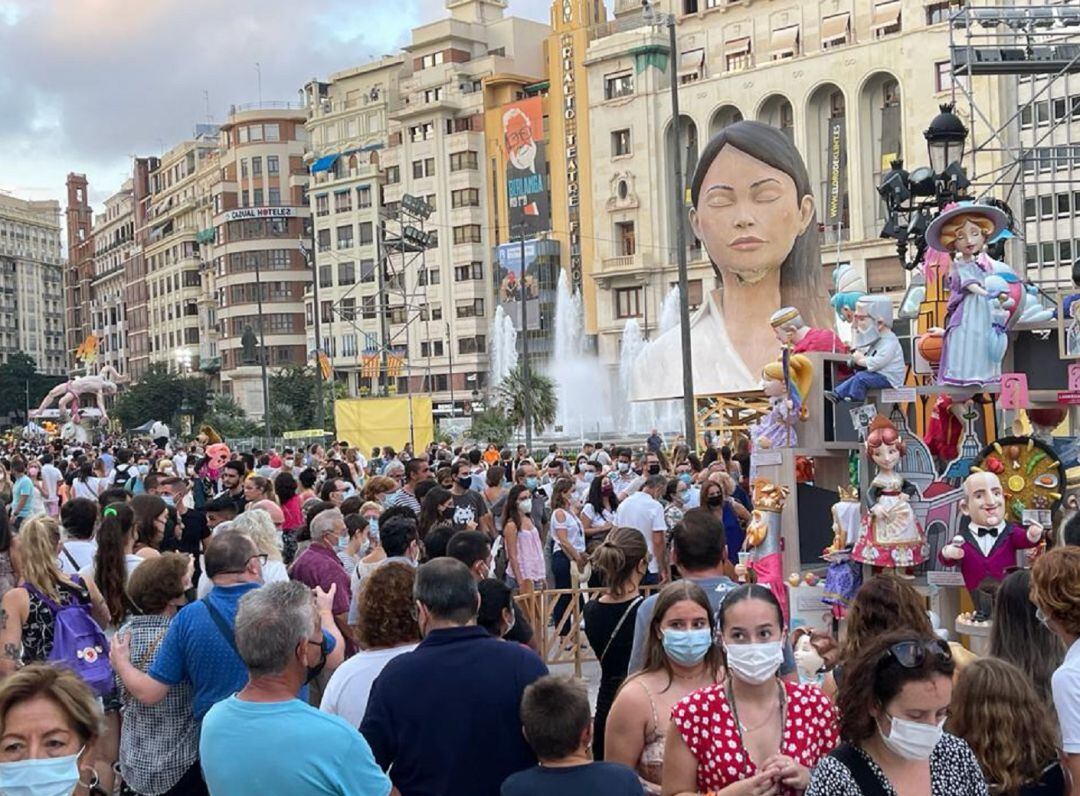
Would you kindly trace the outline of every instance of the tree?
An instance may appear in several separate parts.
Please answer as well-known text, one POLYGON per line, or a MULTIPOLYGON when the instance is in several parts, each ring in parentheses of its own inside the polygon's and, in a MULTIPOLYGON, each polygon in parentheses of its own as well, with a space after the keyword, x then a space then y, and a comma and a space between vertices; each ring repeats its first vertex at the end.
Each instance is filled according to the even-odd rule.
POLYGON ((548 426, 554 424, 557 412, 557 401, 554 383, 551 379, 530 368, 527 381, 523 365, 519 364, 496 388, 496 402, 515 426, 523 424, 525 419, 525 396, 527 391, 531 400, 531 419, 534 432, 541 432, 548 426))
POLYGON ((0 364, 0 417, 9 416, 15 414, 25 419, 27 404, 31 410, 35 409, 50 390, 62 381, 63 377, 51 376, 39 373, 34 359, 21 351, 9 353, 7 362, 0 364))
POLYGON ((198 424, 206 413, 209 396, 207 380, 198 376, 183 377, 169 371, 166 363, 152 363, 138 382, 122 391, 115 403, 112 412, 125 427, 131 428, 153 420, 158 420, 174 426, 183 406, 192 414, 194 426, 198 424))
POLYGON ((210 407, 202 422, 210 425, 223 437, 250 437, 259 436, 263 426, 248 418, 242 407, 230 396, 215 393, 212 397, 210 407))
MULTIPOLYGON (((313 428, 317 426, 316 373, 314 367, 293 365, 282 369, 270 375, 270 424, 273 435, 280 435, 287 431, 313 428)), ((334 427, 333 400, 346 396, 345 385, 335 382, 323 382, 324 428, 331 431, 334 427)))
POLYGON ((509 442, 514 432, 515 424, 499 407, 493 407, 474 414, 472 418, 472 424, 469 436, 478 441, 494 443, 497 447, 502 448, 509 442))

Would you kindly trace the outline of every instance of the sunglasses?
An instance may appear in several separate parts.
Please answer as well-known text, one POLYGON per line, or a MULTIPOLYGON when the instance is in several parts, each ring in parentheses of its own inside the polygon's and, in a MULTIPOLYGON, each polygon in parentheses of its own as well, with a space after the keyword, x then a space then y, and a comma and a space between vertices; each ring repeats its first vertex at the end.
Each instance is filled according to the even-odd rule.
POLYGON ((927 655, 936 655, 939 661, 947 662, 952 660, 951 650, 946 642, 940 639, 936 639, 928 642, 912 641, 900 642, 891 646, 883 653, 880 663, 890 659, 895 660, 902 668, 913 669, 921 667, 926 659, 927 655))

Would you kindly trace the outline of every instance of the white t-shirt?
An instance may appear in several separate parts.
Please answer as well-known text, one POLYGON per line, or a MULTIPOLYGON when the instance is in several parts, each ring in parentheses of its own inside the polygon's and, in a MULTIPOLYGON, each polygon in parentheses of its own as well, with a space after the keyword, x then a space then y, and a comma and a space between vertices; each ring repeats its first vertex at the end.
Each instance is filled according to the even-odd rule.
POLYGON ((616 514, 616 526, 637 529, 644 538, 650 554, 648 572, 658 573, 658 566, 652 543, 652 532, 666 532, 667 526, 662 505, 645 492, 635 492, 619 503, 616 514))
POLYGON ((64 541, 59 557, 60 566, 63 572, 69 575, 78 573, 88 567, 92 567, 92 561, 97 549, 97 540, 79 540, 73 539, 64 541), (69 556, 75 561, 76 566, 72 566, 69 556))
POLYGON ((592 504, 586 503, 582 510, 582 514, 589 519, 592 525, 601 525, 607 523, 614 523, 616 514, 607 508, 603 509, 599 517, 595 509, 592 504))
POLYGON ((1080 755, 1080 640, 1076 640, 1069 648, 1062 664, 1054 673, 1051 681, 1053 698, 1059 722, 1062 740, 1062 750, 1069 755, 1080 755))
POLYGON ((96 477, 90 477, 85 482, 77 477, 73 483, 73 495, 77 498, 84 498, 97 501, 102 490, 102 483, 103 479, 96 477))
POLYGON ((320 709, 326 713, 339 716, 355 727, 359 726, 364 716, 372 684, 388 662, 397 656, 414 651, 419 644, 413 643, 388 649, 370 650, 362 650, 345 662, 334 671, 323 693, 320 709))
POLYGON ((44 492, 43 497, 46 502, 56 502, 58 499, 58 486, 63 477, 59 469, 51 464, 46 464, 41 467, 40 479, 44 488, 44 492))
POLYGON ((586 543, 583 528, 580 521, 574 513, 567 509, 558 509, 553 511, 551 519, 552 540, 553 550, 562 550, 557 540, 556 531, 565 531, 567 541, 574 550, 580 553, 585 551, 586 543), (558 514, 562 514, 563 518, 560 523, 558 514))
MULTIPOLYGON (((132 573, 145 559, 140 556, 133 554, 128 554, 125 556, 126 574, 129 579, 132 573)), ((84 581, 95 577, 95 566, 92 558, 88 563, 81 568, 78 573, 84 581)), ((65 558, 61 552, 61 559, 65 558)))

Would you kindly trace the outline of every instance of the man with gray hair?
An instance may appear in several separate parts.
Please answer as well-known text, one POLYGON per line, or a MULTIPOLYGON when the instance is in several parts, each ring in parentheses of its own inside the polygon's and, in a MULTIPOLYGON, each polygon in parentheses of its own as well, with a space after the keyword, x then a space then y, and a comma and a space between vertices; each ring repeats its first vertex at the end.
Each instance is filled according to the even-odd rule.
POLYGON ((309 589, 299 582, 276 582, 245 594, 240 601, 235 623, 235 644, 250 677, 244 687, 236 694, 216 704, 204 718, 200 740, 200 755, 205 778, 211 794, 273 793, 384 796, 393 792, 391 782, 376 763, 368 744, 358 731, 339 717, 323 713, 295 698, 296 692, 324 666, 326 651, 317 608, 309 589))
POLYGON ((418 568, 414 588, 418 624, 423 640, 415 651, 391 659, 374 682, 360 730, 370 744, 376 759, 402 793, 448 796, 497 796, 505 777, 536 764, 535 757, 520 731, 519 710, 523 689, 548 671, 537 655, 521 645, 497 639, 475 624, 480 596, 471 570, 457 559, 437 558, 418 568))
POLYGON ((642 534, 649 549, 650 557, 647 574, 641 583, 648 585, 667 582, 669 574, 667 561, 666 538, 667 525, 659 498, 666 488, 667 478, 661 474, 652 474, 647 476, 641 489, 620 500, 616 513, 615 526, 632 528, 642 534))
POLYGON ((337 554, 347 540, 347 530, 344 517, 339 509, 333 508, 318 513, 310 522, 311 545, 296 559, 291 568, 290 577, 313 589, 318 587, 329 594, 333 594, 332 611, 338 628, 346 641, 347 653, 351 654, 354 650, 351 643, 352 632, 348 622, 348 613, 351 600, 350 578, 337 554))

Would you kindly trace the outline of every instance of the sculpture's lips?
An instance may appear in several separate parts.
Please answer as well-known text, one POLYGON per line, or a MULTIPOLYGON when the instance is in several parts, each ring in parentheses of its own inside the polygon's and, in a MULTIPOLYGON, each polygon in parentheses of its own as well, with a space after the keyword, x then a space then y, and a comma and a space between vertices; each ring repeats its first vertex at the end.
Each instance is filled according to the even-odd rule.
POLYGON ((764 241, 756 237, 750 236, 745 236, 734 239, 729 245, 732 248, 741 251, 746 251, 753 250, 764 244, 764 241))

